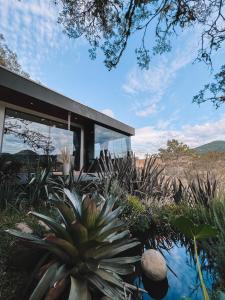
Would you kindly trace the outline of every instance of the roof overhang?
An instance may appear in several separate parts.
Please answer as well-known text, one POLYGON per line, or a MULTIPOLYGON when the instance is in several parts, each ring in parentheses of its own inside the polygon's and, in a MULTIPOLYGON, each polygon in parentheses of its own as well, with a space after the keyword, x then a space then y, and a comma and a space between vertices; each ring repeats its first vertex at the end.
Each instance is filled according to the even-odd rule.
POLYGON ((97 124, 116 130, 123 133, 127 135, 135 135, 135 129, 119 121, 108 116, 89 107, 82 104, 48 88, 36 82, 19 75, 3 67, 0 67, 0 100, 5 101, 9 100, 9 96, 11 97, 15 96, 14 104, 17 96, 19 96, 16 104, 20 106, 20 101, 27 102, 27 104, 31 103, 35 99, 38 101, 42 102, 42 105, 46 104, 47 107, 51 107, 56 109, 73 113, 78 116, 79 116, 85 120, 92 121, 97 124))

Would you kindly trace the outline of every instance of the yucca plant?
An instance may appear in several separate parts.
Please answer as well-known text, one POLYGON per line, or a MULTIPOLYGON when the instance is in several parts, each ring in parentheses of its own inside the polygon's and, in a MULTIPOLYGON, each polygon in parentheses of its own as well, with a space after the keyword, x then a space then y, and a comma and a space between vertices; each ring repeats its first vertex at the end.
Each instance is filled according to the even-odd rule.
POLYGON ((90 294, 95 295, 96 290, 109 297, 116 300, 126 299, 131 290, 135 287, 124 282, 121 275, 126 275, 134 271, 133 263, 137 262, 140 258, 139 256, 129 257, 120 257, 120 253, 125 251, 138 245, 139 243, 136 239, 132 239, 124 223, 118 219, 122 209, 118 206, 114 211, 113 209, 116 199, 110 195, 106 200, 99 196, 96 200, 88 196, 79 198, 75 192, 64 189, 67 200, 63 201, 56 195, 50 198, 59 212, 63 221, 62 225, 53 219, 47 216, 34 212, 30 212, 30 214, 45 223, 52 231, 43 238, 31 234, 27 234, 11 229, 6 232, 15 236, 26 245, 35 247, 46 250, 47 255, 41 261, 36 270, 40 278, 38 283, 33 292, 30 296, 29 300, 43 300, 56 299, 83 300, 90 299, 90 294))

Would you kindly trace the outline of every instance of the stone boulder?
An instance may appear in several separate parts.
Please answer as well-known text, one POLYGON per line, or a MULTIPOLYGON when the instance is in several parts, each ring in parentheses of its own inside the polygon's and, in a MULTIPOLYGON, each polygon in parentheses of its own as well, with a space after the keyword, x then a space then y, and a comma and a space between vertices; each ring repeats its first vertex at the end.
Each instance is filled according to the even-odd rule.
POLYGON ((33 231, 25 222, 19 222, 21 223, 17 223, 15 227, 17 227, 15 228, 25 233, 31 233, 32 235, 33 231))
POLYGON ((148 278, 154 281, 161 281, 165 279, 167 275, 167 267, 166 262, 164 258, 160 252, 153 249, 148 249, 150 250, 145 251, 142 256, 141 259, 141 266, 144 273, 148 278))

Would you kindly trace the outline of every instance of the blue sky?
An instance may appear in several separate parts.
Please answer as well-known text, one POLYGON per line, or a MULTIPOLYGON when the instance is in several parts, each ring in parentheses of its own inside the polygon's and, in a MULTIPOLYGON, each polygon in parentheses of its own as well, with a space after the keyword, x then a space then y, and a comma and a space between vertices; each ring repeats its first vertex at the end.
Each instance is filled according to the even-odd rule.
MULTIPOLYGON (((192 103, 192 99, 202 86, 212 78, 210 71, 203 63, 193 63, 196 56, 199 39, 199 29, 192 29, 173 39, 173 49, 171 53, 153 58, 148 71, 142 71, 137 67, 134 52, 134 48, 138 41, 138 37, 133 37, 120 64, 116 69, 109 72, 103 64, 103 58, 100 53, 95 61, 90 60, 88 54, 88 43, 84 40, 71 40, 62 33, 62 29, 57 22, 57 9, 50 4, 51 0, 0 0, 0 32, 3 33, 10 48, 18 54, 19 60, 25 71, 29 72, 32 78, 55 90, 98 110, 110 115, 136 128, 136 135, 132 141, 133 148, 138 155, 142 156, 146 153, 156 152, 159 147, 163 147, 168 139, 175 138, 193 147, 215 140, 224 140, 225 134, 225 106, 217 110, 210 103, 199 106, 192 103)), ((214 57, 215 72, 223 62, 221 53, 216 53, 214 57)))

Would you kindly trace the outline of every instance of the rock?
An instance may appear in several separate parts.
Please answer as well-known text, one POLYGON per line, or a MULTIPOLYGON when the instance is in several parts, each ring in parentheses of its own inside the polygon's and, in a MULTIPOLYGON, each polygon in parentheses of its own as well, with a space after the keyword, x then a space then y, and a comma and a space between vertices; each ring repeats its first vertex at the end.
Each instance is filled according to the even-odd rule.
POLYGON ((16 224, 16 229, 18 229, 23 232, 26 233, 33 233, 33 231, 25 222, 21 222, 16 224))
POLYGON ((142 269, 147 277, 152 280, 155 281, 161 281, 165 279, 167 275, 167 267, 166 262, 164 258, 161 253, 153 249, 149 249, 143 253, 141 260, 141 265, 142 269))

